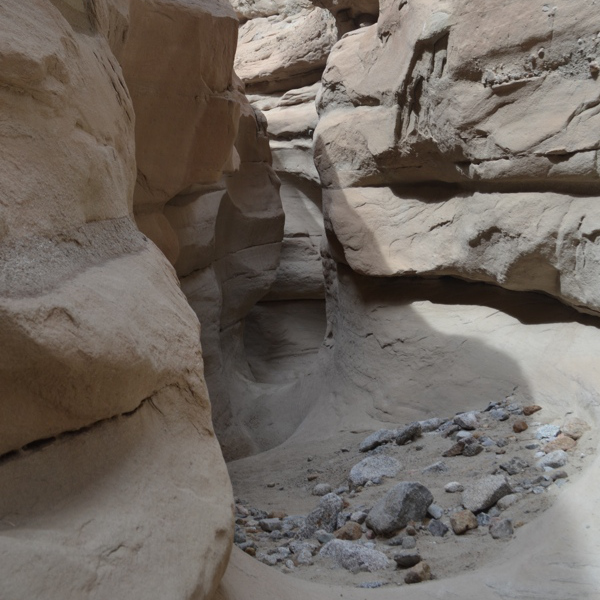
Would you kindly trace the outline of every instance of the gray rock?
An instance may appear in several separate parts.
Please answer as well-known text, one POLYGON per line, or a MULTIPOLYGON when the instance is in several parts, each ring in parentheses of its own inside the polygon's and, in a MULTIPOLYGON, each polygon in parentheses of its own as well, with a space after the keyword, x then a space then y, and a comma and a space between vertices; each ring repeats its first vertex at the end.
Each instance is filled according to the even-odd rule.
POLYGON ((514 530, 510 519, 493 519, 489 527, 489 532, 494 539, 501 539, 510 537, 514 534, 514 530))
POLYGON ((306 551, 312 556, 318 549, 317 545, 311 542, 298 540, 292 540, 288 546, 292 553, 296 554, 300 554, 301 552, 306 551))
POLYGON ((432 418, 418 422, 421 427, 422 433, 426 433, 431 432, 436 430, 446 423, 448 419, 444 419, 437 417, 432 418))
POLYGON ((322 497, 317 507, 311 511, 307 517, 304 525, 296 536, 301 539, 312 537, 318 529, 322 529, 332 534, 337 528, 337 518, 343 507, 343 500, 338 496, 332 493, 322 497))
POLYGON ((292 515, 284 518, 282 522, 282 531, 287 532, 297 529, 301 528, 305 525, 306 517, 302 515, 292 515))
POLYGON ((464 448, 462 452, 463 456, 471 457, 475 456, 482 452, 485 449, 482 445, 475 441, 471 443, 467 443, 464 448))
POLYGON ((302 565, 309 566, 314 563, 313 559, 312 554, 309 550, 304 549, 299 552, 296 556, 295 560, 298 565, 302 565))
POLYGON ((505 510, 514 504, 521 499, 521 494, 510 494, 505 496, 498 501, 496 506, 501 510, 505 510))
POLYGON ((472 437, 472 432, 470 431, 465 430, 461 430, 456 433, 456 439, 459 440, 465 440, 472 437))
POLYGON ((327 532, 323 530, 317 530, 314 535, 314 536, 320 544, 325 544, 334 539, 334 535, 331 533, 327 532))
POLYGON ((444 461, 438 461, 424 468, 422 471, 423 474, 431 474, 447 472, 450 469, 444 461))
POLYGON ((479 479, 471 483, 466 486, 462 496, 462 502, 464 507, 474 513, 484 510, 492 506, 501 498, 512 492, 510 485, 504 475, 490 475, 479 479))
POLYGON ((281 530, 283 524, 281 520, 277 518, 268 518, 259 520, 259 525, 263 531, 267 532, 271 532, 277 530, 281 530))
POLYGON ((429 522, 428 529, 431 534, 436 537, 442 537, 450 530, 441 520, 433 519, 429 522))
POLYGON ((500 464, 499 467, 510 475, 515 475, 520 473, 530 466, 529 463, 518 457, 513 457, 510 461, 500 464))
POLYGON ((339 513, 337 518, 336 529, 343 527, 350 518, 350 513, 345 511, 339 513))
POLYGON ((397 431, 397 437, 396 435, 395 443, 399 445, 404 445, 409 442, 414 440, 422 435, 422 431, 421 426, 419 422, 414 422, 397 431))
POLYGON ((445 492, 450 493, 456 493, 461 492, 464 490, 464 486, 460 483, 455 481, 454 482, 450 482, 445 485, 444 488, 445 492))
POLYGON ((549 453, 543 457, 538 461, 537 466, 541 468, 549 468, 553 469, 563 467, 568 461, 568 457, 567 453, 563 450, 556 450, 549 453))
POLYGON ((407 535, 402 537, 402 543, 401 545, 403 549, 412 549, 416 547, 416 540, 414 536, 411 536, 407 535))
POLYGON ((483 447, 489 447, 494 446, 496 442, 491 438, 487 436, 483 436, 479 440, 483 447))
POLYGON ((560 427, 556 425, 543 425, 537 429, 535 435, 537 439, 550 439, 556 437, 560 432, 560 427))
POLYGON ((471 431, 476 429, 478 425, 478 413, 475 411, 469 411, 455 416, 453 420, 460 428, 471 431))
POLYGON ((350 514, 350 520, 356 522, 360 524, 364 523, 367 517, 368 513, 364 511, 356 511, 350 514))
POLYGON ((494 419, 498 421, 504 421, 508 419, 509 417, 509 412, 502 408, 495 408, 490 411, 490 416, 494 419))
POLYGON ((267 554, 260 552, 256 553, 256 558, 260 561, 270 566, 275 566, 280 560, 279 556, 275 554, 267 554))
POLYGON ((420 521, 425 517, 429 506, 433 501, 433 496, 427 488, 418 482, 401 482, 392 488, 371 510, 366 520, 367 526, 379 535, 388 535, 406 526, 410 520, 420 521))
POLYGON ((359 452, 367 452, 381 445, 391 442, 397 436, 397 430, 385 429, 381 429, 371 434, 360 443, 359 448, 359 452))
POLYGON ((243 529, 236 525, 234 535, 234 543, 239 544, 241 544, 247 541, 246 533, 245 533, 243 529))
POLYGON ((387 585, 387 582, 375 581, 373 582, 363 582, 357 585, 358 588, 367 589, 374 589, 387 585))
POLYGON ((385 554, 376 550, 349 541, 341 540, 332 540, 321 549, 319 554, 323 557, 330 559, 338 566, 353 572, 367 571, 372 572, 384 569, 389 566, 389 561, 385 554))
POLYGON ((359 486, 364 485, 369 481, 384 477, 395 477, 402 468, 401 463, 393 457, 381 455, 367 457, 352 467, 349 476, 349 484, 351 488, 355 488, 359 486))
POLYGON ((427 511, 430 516, 434 519, 439 519, 443 516, 444 512, 442 508, 436 504, 432 504, 428 507, 427 511))
POLYGON ((539 448, 539 444, 535 443, 530 443, 526 445, 525 448, 529 450, 535 450, 539 448))
POLYGON ((323 496, 327 494, 332 492, 332 488, 330 484, 326 483, 320 483, 316 485, 315 485, 312 491, 312 495, 319 496, 323 496))
POLYGON ((391 538, 386 543, 390 546, 402 546, 404 538, 413 538, 410 536, 399 535, 391 538))
POLYGON ((394 560, 399 568, 406 569, 412 567, 421 561, 421 557, 418 551, 414 550, 405 550, 393 556, 394 560))
POLYGON ((500 448, 502 448, 508 445, 508 440, 504 438, 503 438, 496 440, 496 446, 500 448))
POLYGON ((448 421, 442 425, 436 432, 446 438, 452 435, 460 430, 460 426, 452 421, 448 421))
POLYGON ((280 530, 274 530, 269 533, 269 538, 272 540, 279 540, 281 539, 283 534, 282 533, 280 530))
POLYGON ((492 517, 488 514, 484 512, 482 512, 477 515, 478 527, 483 527, 487 526, 491 523, 492 517))

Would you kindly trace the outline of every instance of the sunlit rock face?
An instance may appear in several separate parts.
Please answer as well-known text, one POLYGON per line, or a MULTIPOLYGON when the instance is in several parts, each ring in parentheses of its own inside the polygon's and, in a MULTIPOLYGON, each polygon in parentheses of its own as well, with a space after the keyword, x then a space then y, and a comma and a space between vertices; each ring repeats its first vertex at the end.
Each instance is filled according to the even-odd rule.
POLYGON ((334 47, 325 71, 318 105, 321 118, 316 132, 315 159, 324 184, 329 228, 344 248, 345 261, 358 272, 375 275, 450 275, 497 284, 510 289, 544 291, 584 311, 597 312, 600 308, 597 237, 600 216, 596 200, 600 184, 597 162, 598 138, 597 21, 594 4, 585 1, 557 7, 500 3, 479 7, 457 0, 453 2, 385 2, 376 25, 352 32, 334 47), (515 10, 524 18, 514 22, 515 10))
MULTIPOLYGON (((2 102, 0 168, 0 336, 3 342, 0 352, 0 441, 2 596, 8 598, 205 598, 211 595, 225 567, 232 536, 231 488, 211 423, 211 413, 203 373, 198 321, 180 290, 175 272, 164 255, 135 225, 132 217, 136 182, 136 106, 116 56, 133 55, 126 39, 136 46, 138 28, 173 20, 192 24, 180 31, 182 48, 197 39, 199 18, 211 19, 216 9, 203 2, 85 2, 73 0, 0 1, 0 97, 2 102)), ((173 95, 181 99, 188 80, 157 59, 176 56, 150 39, 135 70, 140 84, 152 97, 152 82, 164 76, 173 95)), ((157 205, 198 178, 198 156, 187 153, 163 182, 156 173, 148 192, 157 205), (159 201, 152 192, 161 186, 169 193, 159 201)), ((210 137, 230 147, 205 153, 227 161, 238 129, 214 110, 210 137)), ((149 118, 137 148, 142 144, 142 166, 155 139, 174 144, 154 120, 149 118)), ((222 60, 232 63, 236 37, 236 18, 229 7, 228 43, 232 52, 222 60)), ((193 131, 199 121, 181 109, 176 126, 193 131)), ((204 57, 194 72, 220 70, 204 57)), ((198 136, 179 140, 188 148, 197 146, 198 136)), ((215 106, 206 101, 205 113, 215 106)))

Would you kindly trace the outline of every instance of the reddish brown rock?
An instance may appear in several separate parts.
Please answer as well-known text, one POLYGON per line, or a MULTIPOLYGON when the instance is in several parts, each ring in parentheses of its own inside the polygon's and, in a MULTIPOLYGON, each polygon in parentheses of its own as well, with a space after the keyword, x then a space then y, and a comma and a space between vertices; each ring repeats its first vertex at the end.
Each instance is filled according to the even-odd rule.
POLYGON ((468 510, 464 510, 455 513, 450 516, 451 527, 456 535, 461 535, 472 529, 476 529, 478 526, 477 518, 474 513, 468 510))
POLYGON ((336 531, 335 530, 334 535, 337 539, 348 540, 359 540, 362 536, 362 529, 360 525, 355 522, 349 521, 336 531))
POLYGON ((515 433, 520 433, 528 429, 528 427, 527 423, 523 420, 519 420, 514 423, 512 428, 515 433))
POLYGON ((530 406, 525 406, 523 409, 523 413, 525 416, 529 416, 543 409, 542 408, 542 407, 538 405, 528 405, 530 406))

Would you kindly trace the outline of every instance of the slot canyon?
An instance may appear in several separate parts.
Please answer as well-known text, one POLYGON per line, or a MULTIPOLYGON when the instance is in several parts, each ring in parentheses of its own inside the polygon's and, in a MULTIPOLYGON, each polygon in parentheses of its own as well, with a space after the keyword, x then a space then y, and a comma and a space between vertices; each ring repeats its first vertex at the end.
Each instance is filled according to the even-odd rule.
POLYGON ((600 0, 169 0, 0 0, 0 600, 423 600, 427 599, 530 600, 600 599, 600 0))

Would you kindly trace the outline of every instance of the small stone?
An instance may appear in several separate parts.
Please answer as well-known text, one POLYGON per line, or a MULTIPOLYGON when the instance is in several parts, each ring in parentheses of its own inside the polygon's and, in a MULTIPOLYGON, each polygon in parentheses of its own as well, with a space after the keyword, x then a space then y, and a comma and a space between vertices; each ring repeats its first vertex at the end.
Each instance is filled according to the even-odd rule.
POLYGON ((508 445, 508 440, 504 438, 503 438, 496 440, 496 446, 500 448, 502 448, 508 445))
POLYGON ((510 475, 515 475, 520 473, 530 466, 527 462, 518 457, 513 457, 510 461, 500 464, 499 467, 510 475))
POLYGON ((429 522, 428 529, 431 534, 436 537, 442 537, 450 530, 441 520, 433 519, 429 522))
POLYGON ((308 566, 312 565, 314 561, 313 562, 312 554, 309 550, 305 549, 296 554, 295 561, 297 565, 303 565, 308 566))
POLYGON ((395 485, 370 511, 366 521, 369 528, 381 535, 388 535, 407 526, 410 521, 423 519, 429 506, 433 500, 433 496, 427 488, 418 482, 402 482, 395 485))
POLYGON ((317 479, 318 478, 318 474, 313 473, 308 475, 307 478, 308 481, 313 481, 317 479))
POLYGON ((247 541, 247 537, 245 532, 240 528, 236 526, 234 534, 234 543, 239 544, 241 544, 247 541))
POLYGON ((407 536, 411 536, 413 537, 417 535, 417 531, 414 525, 412 524, 406 525, 405 532, 407 536))
POLYGON ((497 409, 492 409, 490 412, 490 416, 494 419, 498 421, 504 421, 508 419, 509 418, 509 414, 505 409, 501 408, 495 408, 497 409))
POLYGON ((514 533, 513 525, 510 519, 493 519, 489 526, 489 532, 494 539, 501 539, 511 537, 514 533))
POLYGON ((247 546, 249 547, 244 548, 244 552, 251 556, 255 556, 256 554, 256 548, 251 546, 247 546))
POLYGON ((491 447, 495 445, 495 441, 491 438, 487 436, 482 436, 484 437, 480 438, 480 443, 485 447, 491 447))
POLYGON ((454 481, 446 484, 444 488, 445 492, 450 493, 456 493, 464 491, 464 487, 461 483, 454 481))
POLYGON ((423 433, 431 432, 436 430, 447 422, 448 420, 437 417, 432 418, 418 422, 421 427, 422 434, 423 433))
POLYGON ((568 478, 568 474, 564 471, 563 470, 559 470, 557 471, 556 471, 551 474, 551 478, 555 481, 558 479, 564 479, 568 478))
POLYGON ((335 489, 333 492, 334 493, 339 496, 340 495, 349 493, 349 487, 345 485, 344 485, 335 489))
POLYGON ((382 552, 348 541, 335 539, 326 544, 318 553, 323 557, 332 559, 336 565, 353 572, 367 571, 372 572, 387 568, 389 564, 388 558, 382 552))
POLYGON ((438 473, 447 472, 449 469, 447 465, 444 461, 438 461, 424 468, 422 471, 423 474, 433 474, 438 473))
POLYGON ((488 515, 492 518, 499 517, 501 513, 500 509, 496 506, 492 506, 488 511, 488 515))
POLYGON ((256 558, 260 561, 270 566, 274 566, 279 562, 278 557, 277 555, 271 554, 265 554, 260 552, 256 554, 256 558))
POLYGON ((314 536, 320 544, 325 544, 332 540, 335 536, 331 533, 323 530, 317 530, 314 535, 314 536))
POLYGON ((450 457, 462 455, 464 449, 466 444, 463 440, 457 442, 441 455, 444 457, 450 457))
POLYGON ((431 573, 429 565, 426 562, 422 561, 409 570, 406 574, 404 579, 405 583, 410 584, 419 583, 423 581, 431 580, 431 573))
POLYGON ((275 482, 271 482, 267 484, 267 486, 268 488, 272 488, 276 486, 277 484, 275 482))
POLYGON ((482 512, 477 515, 477 519, 479 527, 484 527, 489 525, 492 519, 492 517, 488 514, 484 512, 482 512))
POLYGON ((577 441, 571 437, 563 434, 559 434, 554 440, 552 440, 545 445, 543 449, 544 452, 549 453, 558 450, 568 451, 573 449, 577 445, 577 441))
POLYGON ((461 535, 472 529, 476 529, 478 525, 477 517, 469 510, 462 510, 450 515, 450 523, 453 530, 456 535, 461 535))
POLYGON ((543 409, 542 408, 542 407, 538 405, 531 405, 523 407, 523 413, 525 416, 529 416, 543 409))
POLYGON ((275 518, 267 519, 263 519, 259 521, 259 525, 263 531, 267 532, 271 532, 275 530, 280 530, 282 527, 282 520, 275 518))
POLYGON ((503 475, 490 475, 479 479, 469 484, 463 492, 462 501, 464 507, 473 512, 478 512, 486 509, 492 506, 501 498, 511 493, 511 486, 503 475))
POLYGON ((473 433, 472 431, 461 430, 456 433, 456 440, 465 440, 466 442, 467 438, 472 438, 473 433))
POLYGON ((404 445, 409 442, 414 440, 422 435, 422 431, 421 426, 418 422, 414 422, 399 430, 395 439, 395 443, 399 445, 404 445))
POLYGON ((282 519, 283 520, 286 516, 287 518, 287 513, 281 510, 273 510, 268 513, 267 517, 270 518, 282 519))
POLYGON ((274 530, 269 533, 269 538, 272 540, 278 540, 282 538, 282 532, 278 530, 274 530))
POLYGON ((430 516, 434 519, 440 519, 443 515, 443 509, 439 506, 435 504, 431 504, 428 508, 427 511, 430 516))
POLYGON ((373 581, 371 582, 363 582, 358 584, 357 586, 358 588, 367 589, 375 589, 383 586, 386 585, 386 582, 377 581, 373 581))
POLYGON ((359 452, 366 452, 392 441, 397 436, 397 430, 385 429, 380 429, 370 435, 361 442, 359 446, 359 452))
POLYGON ((286 568, 292 570, 296 567, 291 559, 287 559, 284 564, 285 564, 286 568))
POLYGON ((477 443, 467 443, 464 448, 462 453, 464 456, 471 457, 475 456, 482 452, 483 452, 484 448, 481 444, 477 443))
POLYGON ((521 494, 510 494, 505 496, 499 500, 496 505, 500 510, 505 510, 509 507, 515 503, 521 498, 521 494))
POLYGON ((518 420, 513 423, 513 430, 515 433, 519 433, 523 432, 528 429, 528 427, 527 423, 523 420, 518 420))
POLYGON ((551 452, 540 459, 537 464, 539 468, 543 468, 548 467, 553 469, 562 467, 566 464, 568 460, 568 456, 564 450, 556 450, 551 452))
POLYGON ((454 417, 454 421, 457 425, 463 429, 468 430, 475 430, 478 425, 478 419, 476 411, 469 411, 471 412, 462 413, 454 417))
POLYGON ((455 433, 461 429, 457 424, 452 421, 448 421, 435 431, 444 437, 447 438, 455 433))
POLYGON ((537 495, 542 494, 545 490, 545 488, 541 486, 536 486, 531 489, 531 491, 532 493, 537 495))
POLYGON ((395 477, 402 468, 401 463, 393 457, 382 455, 377 455, 373 456, 369 456, 353 466, 349 475, 349 484, 350 488, 356 488, 378 478, 389 477, 395 477))
MULTIPOLYGON (((522 406, 517 403, 512 403, 507 406, 507 410, 512 414, 519 415, 523 414, 523 410, 522 406)), ((520 78, 519 74, 515 79, 520 79, 520 78)))
POLYGON ((421 561, 421 557, 418 551, 412 550, 406 550, 396 554, 395 554, 393 558, 399 568, 406 569, 413 567, 421 561))
POLYGON ((402 537, 402 541, 401 545, 403 549, 412 549, 416 547, 416 540, 414 536, 407 535, 402 537))
POLYGON ((565 419, 561 428, 562 431, 565 435, 570 437, 575 440, 577 440, 591 427, 585 421, 579 418, 573 417, 565 419))
POLYGON ((560 427, 555 425, 543 425, 537 429, 535 435, 537 439, 548 439, 556 437, 560 432, 560 427))
POLYGON ((307 516, 303 526, 298 533, 298 537, 302 539, 311 537, 318 529, 323 529, 328 532, 332 533, 337 527, 337 518, 343 507, 343 500, 338 496, 331 493, 320 498, 319 505, 307 516))
POLYGON ((525 448, 529 450, 535 450, 539 448, 539 444, 534 443, 530 443, 526 445, 525 448))
POLYGON ((319 496, 323 496, 327 494, 332 492, 332 488, 330 484, 326 483, 320 483, 316 485, 315 485, 312 491, 312 495, 319 496))
POLYGON ((356 511, 352 513, 351 512, 350 519, 352 521, 360 524, 364 523, 367 517, 368 513, 367 513, 363 511, 356 511))
POLYGON ((357 523, 352 521, 347 521, 341 528, 334 532, 335 538, 345 540, 359 540, 362 536, 362 530, 361 525, 357 523))

